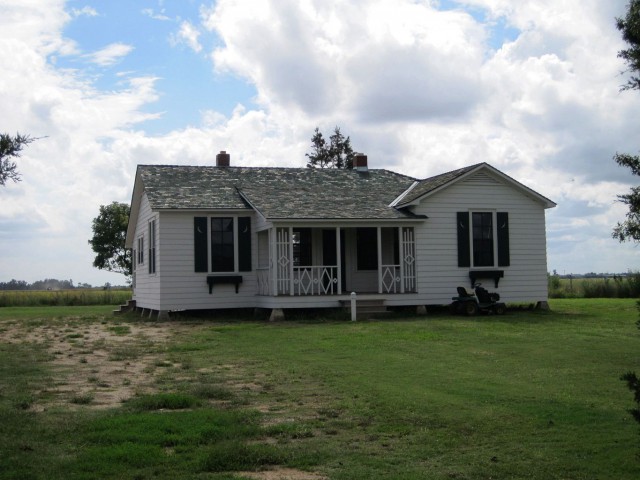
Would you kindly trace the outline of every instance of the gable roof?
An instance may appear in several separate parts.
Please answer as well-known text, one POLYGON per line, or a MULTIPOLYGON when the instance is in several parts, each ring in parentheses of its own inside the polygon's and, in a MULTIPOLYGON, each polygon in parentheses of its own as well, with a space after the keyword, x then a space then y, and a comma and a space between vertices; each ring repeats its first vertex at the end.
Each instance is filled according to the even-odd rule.
POLYGON ((418 203, 421 199, 468 177, 480 171, 484 170, 493 175, 501 179, 524 194, 532 198, 540 203, 546 208, 552 208, 557 205, 552 201, 512 178, 485 162, 483 162, 431 177, 418 182, 412 189, 394 203, 399 208, 406 207, 410 205, 418 203))
POLYGON ((398 202, 398 205, 407 205, 426 194, 447 184, 477 167, 483 164, 478 164, 441 174, 419 181, 417 185, 398 202))
POLYGON ((410 206, 418 204, 425 198, 483 170, 513 187, 541 204, 545 208, 556 207, 555 203, 486 163, 479 163, 421 180, 382 169, 372 169, 366 172, 337 169, 239 167, 147 165, 138 165, 134 187, 126 243, 127 248, 132 248, 136 222, 131 220, 138 217, 142 193, 146 193, 152 210, 255 210, 268 220, 419 220, 427 217, 412 213, 410 206))
POLYGON ((295 168, 181 166, 141 165, 137 170, 152 209, 201 209, 213 210, 244 209, 253 208, 269 220, 298 219, 306 220, 331 219, 351 220, 360 219, 386 220, 416 218, 411 212, 391 207, 390 203, 412 185, 416 179, 386 170, 374 169, 364 172, 351 170, 295 168))

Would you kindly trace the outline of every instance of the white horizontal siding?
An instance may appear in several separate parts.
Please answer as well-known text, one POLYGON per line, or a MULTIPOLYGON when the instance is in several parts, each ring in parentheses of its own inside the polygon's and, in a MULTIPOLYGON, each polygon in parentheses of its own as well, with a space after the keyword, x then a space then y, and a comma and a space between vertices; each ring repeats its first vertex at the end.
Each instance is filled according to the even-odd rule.
POLYGON ((241 275, 243 280, 236 295, 235 285, 223 284, 214 286, 211 295, 206 281, 207 273, 195 273, 194 254, 193 220, 194 216, 210 216, 212 215, 175 212, 160 212, 160 236, 162 240, 159 263, 162 267, 161 298, 160 310, 235 308, 254 307, 257 289, 255 270, 257 263, 257 239, 255 223, 255 216, 252 216, 252 237, 251 241, 253 272, 228 272, 229 275, 241 275))
POLYGON ((152 218, 156 217, 156 249, 158 253, 161 248, 161 241, 159 233, 159 222, 157 217, 151 210, 146 193, 142 195, 139 213, 136 224, 134 239, 134 248, 137 249, 138 242, 138 238, 142 235, 144 239, 144 262, 141 264, 137 264, 137 258, 132 259, 136 264, 135 276, 136 276, 133 298, 135 300, 138 307, 156 309, 160 309, 160 277, 161 261, 156 253, 156 274, 148 274, 149 264, 149 238, 148 223, 152 218))
POLYGON ((547 300, 547 276, 545 214, 543 206, 514 188, 485 174, 479 174, 465 181, 459 182, 424 200, 413 211, 418 214, 423 214, 429 217, 421 226, 416 227, 416 254, 418 262, 418 291, 425 304, 437 304, 450 303, 457 286, 470 287, 469 268, 459 268, 457 256, 457 234, 456 215, 458 211, 483 210, 509 212, 510 267, 495 267, 505 272, 496 289, 491 279, 478 280, 490 291, 498 291, 505 302, 527 302, 547 300))
MULTIPOLYGON (((496 290, 491 280, 480 279, 488 290, 499 292, 503 300, 509 302, 547 300, 547 277, 545 215, 543 206, 532 198, 499 179, 484 173, 453 185, 425 199, 413 209, 415 213, 425 215, 429 218, 415 227, 418 286, 418 294, 384 296, 388 305, 447 304, 456 293, 456 286, 470 286, 469 268, 458 268, 456 215, 458 211, 489 210, 509 213, 510 267, 498 267, 506 273, 496 290)), ((206 281, 207 273, 194 273, 193 213, 173 212, 154 213, 150 210, 146 195, 143 195, 135 238, 141 233, 145 236, 145 263, 137 267, 134 297, 140 307, 164 310, 261 307, 268 308, 290 308, 338 306, 340 300, 349 296, 280 296, 276 297, 258 296, 255 271, 259 252, 262 258, 261 264, 266 265, 269 254, 266 241, 259 249, 257 230, 269 226, 260 215, 254 214, 252 218, 252 254, 253 272, 236 272, 244 278, 236 295, 234 285, 215 285, 211 295, 206 281), (157 275, 148 275, 148 221, 155 215, 157 223, 157 275)), ((347 283, 377 290, 377 272, 358 272, 355 265, 355 230, 348 228, 346 232, 348 265, 343 265, 346 271, 347 283)), ((389 243, 387 231, 383 231, 385 243, 389 243)))

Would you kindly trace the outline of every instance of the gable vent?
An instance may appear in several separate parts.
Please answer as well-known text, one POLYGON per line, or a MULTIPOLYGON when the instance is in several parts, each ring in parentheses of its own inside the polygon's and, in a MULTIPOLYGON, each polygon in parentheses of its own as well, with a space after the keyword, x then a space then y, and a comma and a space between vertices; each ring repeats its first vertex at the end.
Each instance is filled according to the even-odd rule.
POLYGON ((469 184, 478 185, 495 185, 500 183, 489 175, 483 172, 479 172, 465 180, 464 182, 469 184))

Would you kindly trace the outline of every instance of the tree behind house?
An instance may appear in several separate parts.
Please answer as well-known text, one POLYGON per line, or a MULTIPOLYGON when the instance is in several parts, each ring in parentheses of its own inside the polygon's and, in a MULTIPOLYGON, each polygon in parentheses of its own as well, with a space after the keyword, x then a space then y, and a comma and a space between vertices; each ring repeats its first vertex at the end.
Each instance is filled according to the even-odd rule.
POLYGON ((312 137, 312 152, 305 154, 309 159, 307 165, 310 168, 324 168, 353 169, 353 164, 354 152, 351 146, 350 137, 346 137, 340 132, 340 128, 336 126, 333 135, 330 136, 328 144, 317 126, 312 137))
POLYGON ((128 204, 113 201, 110 205, 100 205, 100 213, 92 222, 93 237, 88 241, 96 255, 93 263, 94 267, 117 273, 121 273, 127 276, 131 276, 131 252, 125 248, 125 244, 130 208, 128 204))

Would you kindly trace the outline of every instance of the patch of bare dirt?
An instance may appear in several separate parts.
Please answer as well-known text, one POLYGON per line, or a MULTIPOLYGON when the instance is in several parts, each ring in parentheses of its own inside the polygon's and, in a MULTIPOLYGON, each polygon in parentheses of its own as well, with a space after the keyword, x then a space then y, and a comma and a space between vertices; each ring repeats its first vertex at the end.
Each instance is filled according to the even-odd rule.
POLYGON ((270 470, 259 472, 241 472, 242 476, 258 480, 326 480, 329 478, 319 474, 310 472, 286 468, 275 468, 270 470))
MULTIPOLYGON (((44 346, 48 351, 55 370, 52 386, 38 395, 39 400, 30 408, 38 412, 52 407, 106 409, 120 406, 124 401, 139 394, 152 393, 157 390, 157 379, 170 368, 178 369, 181 365, 168 362, 164 348, 182 334, 193 334, 194 325, 171 322, 128 323, 122 322, 83 323, 71 319, 68 323, 26 327, 18 322, 4 324, 0 330, 0 343, 30 343, 44 346)), ((318 416, 317 411, 326 399, 319 398, 318 394, 306 395, 302 391, 297 395, 264 395, 278 389, 278 380, 262 372, 249 372, 240 364, 219 364, 185 373, 185 380, 192 379, 194 374, 201 375, 213 374, 224 379, 224 386, 239 395, 251 398, 252 407, 265 414, 264 425, 273 425, 318 416)), ((261 472, 241 472, 242 477, 260 480, 328 480, 324 475, 287 468, 275 467, 261 472)), ((180 373, 174 369, 174 379, 179 380, 180 373)), ((276 439, 269 438, 265 441, 276 443, 276 439)))
POLYGON ((72 324, 32 327, 27 331, 18 324, 8 325, 0 334, 0 341, 11 343, 31 343, 45 345, 51 355, 52 361, 58 372, 53 386, 39 396, 45 400, 34 405, 33 409, 40 410, 59 404, 72 405, 84 405, 90 408, 101 409, 115 407, 136 394, 152 392, 156 377, 169 365, 163 358, 164 343, 181 327, 169 323, 135 324, 98 323, 94 324, 72 324))

